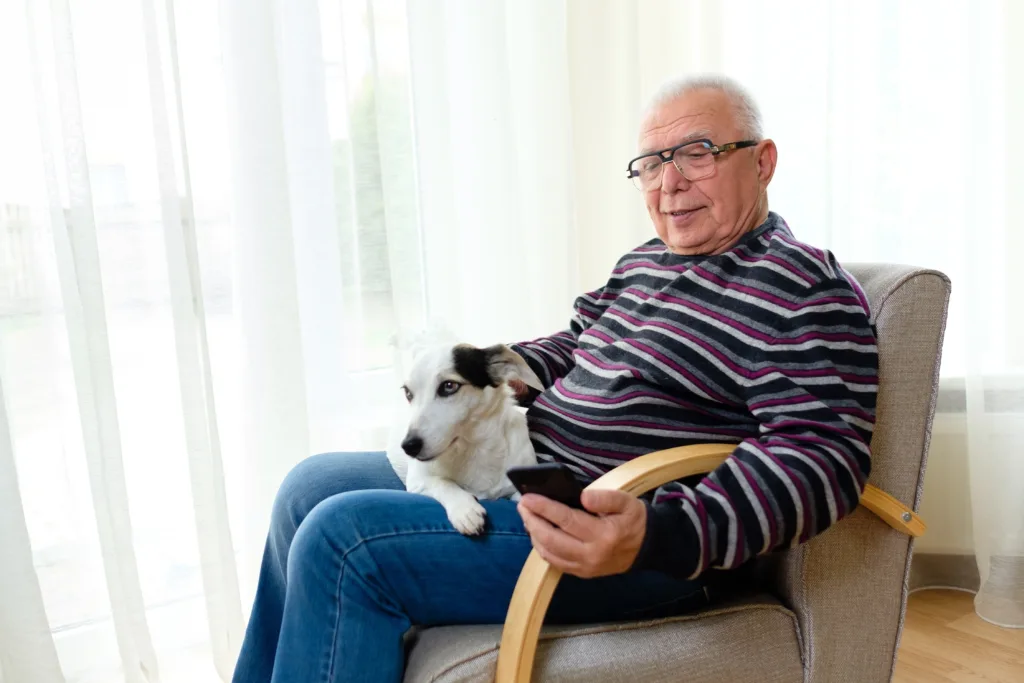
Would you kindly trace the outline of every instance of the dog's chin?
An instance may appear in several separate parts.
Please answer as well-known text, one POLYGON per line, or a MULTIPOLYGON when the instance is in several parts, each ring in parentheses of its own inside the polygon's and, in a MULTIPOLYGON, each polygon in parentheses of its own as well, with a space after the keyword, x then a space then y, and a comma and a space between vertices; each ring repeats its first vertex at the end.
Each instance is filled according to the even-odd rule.
POLYGON ((457 443, 459 441, 459 437, 455 437, 447 446, 439 450, 428 453, 421 452, 420 454, 414 457, 414 459, 424 463, 434 461, 448 453, 457 443))

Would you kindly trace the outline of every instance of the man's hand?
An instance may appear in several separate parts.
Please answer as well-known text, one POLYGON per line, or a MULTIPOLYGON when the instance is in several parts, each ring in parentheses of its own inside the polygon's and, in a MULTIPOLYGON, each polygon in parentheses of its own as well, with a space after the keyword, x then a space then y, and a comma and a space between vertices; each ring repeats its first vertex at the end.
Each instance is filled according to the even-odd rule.
POLYGON ((525 398, 529 395, 529 387, 523 380, 517 379, 508 380, 508 386, 512 389, 516 400, 521 400, 525 398))
POLYGON ((582 504, 591 514, 574 509, 540 495, 526 494, 519 502, 518 509, 535 548, 544 559, 561 571, 582 578, 590 578, 623 573, 631 567, 641 547, 646 529, 647 514, 645 505, 638 499, 624 492, 611 490, 585 490, 582 496, 582 504))

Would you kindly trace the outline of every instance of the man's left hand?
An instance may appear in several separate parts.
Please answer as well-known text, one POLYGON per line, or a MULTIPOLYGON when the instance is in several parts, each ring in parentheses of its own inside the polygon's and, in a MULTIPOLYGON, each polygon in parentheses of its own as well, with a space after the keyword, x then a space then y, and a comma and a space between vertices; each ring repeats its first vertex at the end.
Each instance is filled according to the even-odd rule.
POLYGON ((524 495, 517 506, 535 548, 542 558, 561 571, 582 578, 590 578, 623 573, 631 567, 640 549, 645 535, 647 515, 646 507, 640 500, 624 492, 612 490, 585 490, 582 495, 582 504, 589 513, 574 509, 545 497, 534 494, 524 495))

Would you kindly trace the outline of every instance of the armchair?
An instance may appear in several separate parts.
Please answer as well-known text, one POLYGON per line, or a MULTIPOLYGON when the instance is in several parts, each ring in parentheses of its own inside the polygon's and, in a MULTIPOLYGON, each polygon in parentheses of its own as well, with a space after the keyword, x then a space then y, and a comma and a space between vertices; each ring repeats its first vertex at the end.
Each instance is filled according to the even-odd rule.
MULTIPOLYGON (((646 682, 758 682, 880 683, 891 679, 904 616, 913 539, 925 529, 915 511, 919 505, 938 384, 939 362, 950 288, 949 279, 940 272, 899 265, 863 264, 847 266, 868 294, 878 338, 880 379, 870 481, 859 508, 827 531, 797 547, 758 559, 754 581, 724 601, 692 614, 652 621, 541 628, 544 615, 560 575, 534 552, 523 567, 504 625, 436 627, 420 633, 411 651, 405 681, 412 683, 497 681, 503 683, 642 680, 646 682)), ((590 485, 640 494, 666 482, 716 468, 731 452, 731 445, 703 444, 661 451, 627 462, 590 485)))

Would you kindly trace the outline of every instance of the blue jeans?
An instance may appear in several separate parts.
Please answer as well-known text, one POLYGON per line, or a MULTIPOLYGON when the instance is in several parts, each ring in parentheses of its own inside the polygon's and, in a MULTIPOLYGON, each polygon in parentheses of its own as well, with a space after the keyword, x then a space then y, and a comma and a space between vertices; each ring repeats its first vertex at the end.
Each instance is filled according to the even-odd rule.
MULTIPOLYGON (((325 683, 400 682, 404 672, 403 636, 413 626, 502 623, 521 567, 532 547, 513 501, 483 501, 488 516, 484 535, 474 538, 462 536, 452 528, 441 505, 432 499, 406 492, 383 453, 319 454, 300 463, 284 480, 275 502, 254 605, 234 675, 234 683, 325 683)), ((561 581, 548 612, 548 622, 572 623, 647 618, 678 613, 704 605, 708 597, 701 583, 679 580, 654 572, 635 572, 588 581, 568 576, 561 581)))

